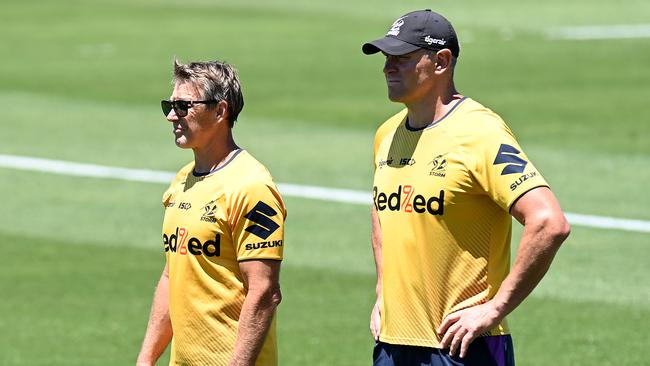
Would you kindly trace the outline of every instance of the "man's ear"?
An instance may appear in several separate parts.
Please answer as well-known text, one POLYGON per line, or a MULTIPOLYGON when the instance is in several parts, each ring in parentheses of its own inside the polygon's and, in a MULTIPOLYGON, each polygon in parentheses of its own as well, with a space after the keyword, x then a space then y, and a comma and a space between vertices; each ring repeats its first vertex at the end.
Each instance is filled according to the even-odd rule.
POLYGON ((442 73, 449 70, 453 67, 452 62, 453 55, 449 49, 444 49, 437 52, 436 56, 436 64, 435 69, 436 73, 442 73))
POLYGON ((217 106, 214 111, 215 115, 215 118, 221 122, 221 120, 228 120, 229 117, 228 104, 226 101, 222 100, 217 103, 217 106))

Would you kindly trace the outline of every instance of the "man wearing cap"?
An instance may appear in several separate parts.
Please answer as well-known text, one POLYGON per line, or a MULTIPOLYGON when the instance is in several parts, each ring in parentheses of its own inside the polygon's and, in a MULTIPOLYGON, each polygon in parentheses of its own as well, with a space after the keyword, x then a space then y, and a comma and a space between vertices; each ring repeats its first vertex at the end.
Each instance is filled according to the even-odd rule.
POLYGON ((374 176, 372 222, 372 242, 377 272, 377 300, 371 315, 370 328, 377 343, 373 353, 374 365, 514 365, 512 342, 505 317, 528 296, 547 271, 557 250, 569 234, 570 228, 556 199, 543 177, 526 156, 509 128, 496 113, 456 91, 452 75, 461 49, 455 30, 446 18, 427 9, 409 13, 397 19, 384 37, 362 45, 364 54, 383 53, 386 58, 383 70, 390 100, 404 104, 406 108, 387 120, 377 131, 374 144, 374 176), (510 263, 511 215, 525 226, 512 269, 510 263))

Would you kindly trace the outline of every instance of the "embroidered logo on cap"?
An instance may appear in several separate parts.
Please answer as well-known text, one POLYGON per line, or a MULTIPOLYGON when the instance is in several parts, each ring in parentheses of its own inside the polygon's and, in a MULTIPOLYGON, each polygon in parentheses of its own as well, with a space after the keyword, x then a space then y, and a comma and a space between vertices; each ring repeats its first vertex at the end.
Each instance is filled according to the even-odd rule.
POLYGON ((446 41, 442 39, 440 39, 432 38, 431 36, 427 35, 424 39, 424 40, 428 45, 437 44, 443 46, 446 44, 446 41))
POLYGON ((399 18, 394 22, 389 30, 386 35, 388 36, 389 35, 396 36, 400 33, 400 29, 401 27, 404 23, 404 18, 406 18, 406 16, 399 18))

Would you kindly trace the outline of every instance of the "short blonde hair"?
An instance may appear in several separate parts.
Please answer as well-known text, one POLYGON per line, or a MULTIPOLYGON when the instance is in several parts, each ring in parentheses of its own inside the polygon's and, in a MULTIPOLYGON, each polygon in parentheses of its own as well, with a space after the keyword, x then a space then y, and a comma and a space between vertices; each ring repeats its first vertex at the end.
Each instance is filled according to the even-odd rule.
POLYGON ((204 100, 227 101, 229 116, 229 124, 232 127, 244 105, 243 96, 237 70, 232 65, 219 61, 192 62, 188 64, 184 64, 175 59, 174 62, 174 68, 173 83, 184 82, 190 82, 196 87, 204 100))

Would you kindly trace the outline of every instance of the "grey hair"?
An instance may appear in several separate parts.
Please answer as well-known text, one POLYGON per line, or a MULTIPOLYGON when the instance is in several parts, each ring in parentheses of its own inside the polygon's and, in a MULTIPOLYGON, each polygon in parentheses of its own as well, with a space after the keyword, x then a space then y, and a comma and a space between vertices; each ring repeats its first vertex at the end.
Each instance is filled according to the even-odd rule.
POLYGON ((196 87, 204 100, 209 100, 226 101, 228 110, 230 127, 232 127, 244 105, 244 101, 237 70, 230 64, 220 61, 192 62, 188 64, 184 64, 175 59, 174 62, 174 68, 173 83, 184 82, 190 82, 196 87))

